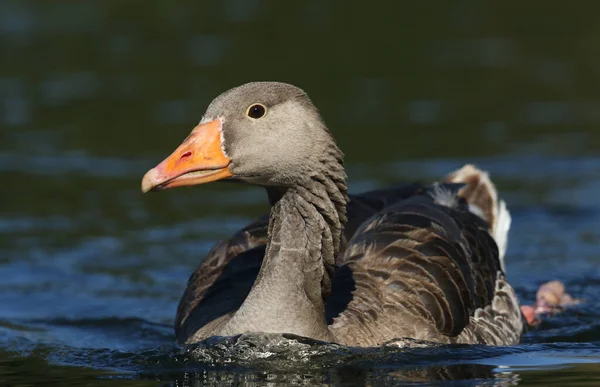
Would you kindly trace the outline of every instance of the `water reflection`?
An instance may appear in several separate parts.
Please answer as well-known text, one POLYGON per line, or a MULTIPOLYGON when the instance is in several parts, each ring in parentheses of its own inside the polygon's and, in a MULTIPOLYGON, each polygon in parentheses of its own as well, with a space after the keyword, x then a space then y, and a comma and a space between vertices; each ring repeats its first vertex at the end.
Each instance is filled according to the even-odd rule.
MULTIPOLYGON (((516 385, 519 379, 517 374, 507 369, 500 369, 495 365, 475 362, 485 353, 493 353, 483 346, 479 351, 467 346, 454 346, 420 347, 416 340, 414 349, 400 349, 391 344, 383 348, 350 348, 287 335, 283 338, 278 335, 242 335, 232 338, 214 338, 200 344, 189 346, 186 351, 187 367, 196 364, 204 368, 203 372, 187 372, 176 376, 176 385, 198 385, 204 383, 226 382, 256 385, 296 384, 300 384, 372 385, 440 383, 446 381, 467 382, 471 385, 488 385, 501 386, 516 385)), ((521 352, 513 348, 500 351, 508 354, 521 352)))
MULTIPOLYGON (((200 372, 187 372, 181 375, 165 375, 157 377, 158 380, 169 380, 172 386, 183 387, 192 387, 210 385, 278 386, 283 385, 319 385, 354 386, 421 385, 432 385, 450 381, 452 385, 487 386, 517 386, 519 379, 518 374, 510 372, 498 373, 493 373, 493 367, 480 365, 453 365, 440 367, 435 366, 424 369, 409 369, 401 371, 383 368, 360 368, 340 367, 324 373, 288 374, 274 372, 222 371, 212 370, 200 372)), ((144 374, 143 378, 147 377, 153 378, 144 374)))

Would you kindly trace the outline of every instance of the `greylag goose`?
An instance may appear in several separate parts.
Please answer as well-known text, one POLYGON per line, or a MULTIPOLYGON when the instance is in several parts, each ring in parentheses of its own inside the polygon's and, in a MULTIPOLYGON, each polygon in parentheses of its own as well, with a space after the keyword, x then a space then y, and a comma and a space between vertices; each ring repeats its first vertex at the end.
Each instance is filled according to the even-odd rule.
POLYGON ((523 330, 523 320, 514 290, 506 280, 503 266, 510 216, 486 173, 469 164, 431 185, 416 184, 374 191, 354 196, 348 196, 343 155, 314 105, 302 90, 292 85, 274 82, 253 82, 231 89, 212 101, 199 124, 173 153, 143 177, 142 192, 202 184, 225 179, 261 186, 266 189, 271 206, 270 214, 236 233, 230 240, 217 243, 190 278, 177 312, 175 329, 178 343, 194 343, 212 336, 227 336, 245 333, 285 333, 352 346, 377 346, 399 337, 441 343, 504 345, 518 343, 523 330))

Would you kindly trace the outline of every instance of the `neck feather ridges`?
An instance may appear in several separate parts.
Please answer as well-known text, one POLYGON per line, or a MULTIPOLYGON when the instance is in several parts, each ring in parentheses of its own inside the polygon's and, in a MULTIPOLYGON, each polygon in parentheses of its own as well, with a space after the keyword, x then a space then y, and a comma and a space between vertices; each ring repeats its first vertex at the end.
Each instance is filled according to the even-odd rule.
POLYGON ((222 335, 229 335, 248 332, 290 333, 311 338, 331 341, 332 337, 325 319, 324 302, 330 291, 335 259, 338 253, 343 228, 346 220, 345 209, 347 200, 345 176, 335 180, 327 174, 315 174, 307 175, 301 183, 287 189, 272 208, 269 226, 269 238, 264 259, 260 271, 251 291, 242 305, 223 329, 222 335))

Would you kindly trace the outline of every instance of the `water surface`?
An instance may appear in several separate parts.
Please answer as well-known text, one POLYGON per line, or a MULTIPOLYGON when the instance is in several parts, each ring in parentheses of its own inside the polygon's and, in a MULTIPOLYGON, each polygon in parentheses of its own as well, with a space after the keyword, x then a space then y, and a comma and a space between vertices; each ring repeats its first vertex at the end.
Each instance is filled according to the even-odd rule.
POLYGON ((0 384, 116 386, 235 384, 444 385, 595 386, 600 384, 600 198, 600 87, 597 12, 600 4, 556 9, 547 2, 507 2, 491 6, 470 0, 451 4, 435 0, 413 4, 400 2, 308 1, 296 4, 271 0, 95 2, 5 0, 0 7, 0 93, 0 309, 0 384), (142 196, 139 189, 141 177, 185 138, 212 98, 228 88, 250 80, 281 80, 301 85, 317 105, 346 154, 351 190, 355 192, 404 181, 436 179, 470 161, 490 171, 513 215, 507 259, 507 274, 524 303, 533 302, 538 285, 553 278, 564 281, 570 294, 586 301, 525 334, 522 345, 504 348, 446 347, 407 349, 352 349, 314 343, 274 347, 249 360, 248 338, 220 339, 186 351, 174 344, 172 326, 176 306, 190 273, 215 241, 224 238, 267 210, 264 194, 256 188, 219 184, 142 196))

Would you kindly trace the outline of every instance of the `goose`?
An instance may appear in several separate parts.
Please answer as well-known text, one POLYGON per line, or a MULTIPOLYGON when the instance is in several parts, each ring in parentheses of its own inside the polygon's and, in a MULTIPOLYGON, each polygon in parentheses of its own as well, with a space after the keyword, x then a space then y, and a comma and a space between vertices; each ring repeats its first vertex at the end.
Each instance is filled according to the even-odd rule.
POLYGON ((177 310, 175 333, 178 344, 190 344, 215 336, 231 336, 247 333, 290 334, 349 346, 366 347, 380 346, 396 339, 418 340, 430 343, 508 345, 519 343, 524 327, 518 300, 504 273, 504 258, 511 218, 487 173, 469 164, 430 184, 417 183, 367 192, 359 195, 348 195, 343 155, 317 109, 303 90, 293 85, 276 82, 251 82, 226 91, 211 102, 198 125, 172 154, 145 174, 142 180, 142 193, 220 181, 233 181, 264 187, 271 207, 269 213, 236 233, 230 239, 216 243, 190 278, 177 310))

